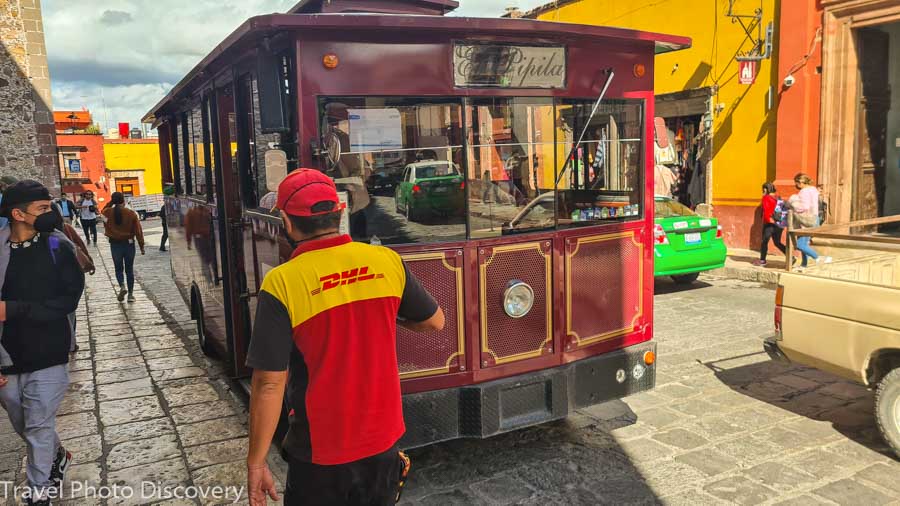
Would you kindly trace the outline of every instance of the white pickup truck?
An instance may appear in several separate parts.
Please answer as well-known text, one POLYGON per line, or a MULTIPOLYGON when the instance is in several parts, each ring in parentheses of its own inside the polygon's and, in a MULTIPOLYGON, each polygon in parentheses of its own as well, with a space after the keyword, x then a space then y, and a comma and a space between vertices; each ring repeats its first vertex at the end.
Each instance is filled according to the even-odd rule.
POLYGON ((159 212, 165 200, 163 194, 150 194, 152 195, 130 196, 125 197, 127 207, 138 213, 141 220, 145 220, 149 216, 156 216, 159 212))
POLYGON ((900 457, 900 237, 881 234, 857 235, 834 233, 832 226, 830 230, 802 232, 812 236, 817 249, 834 257, 833 263, 812 266, 801 272, 780 273, 776 292, 775 323, 776 334, 765 341, 764 348, 772 358, 801 364, 827 371, 867 386, 876 391, 875 407, 877 423, 887 442, 900 457))

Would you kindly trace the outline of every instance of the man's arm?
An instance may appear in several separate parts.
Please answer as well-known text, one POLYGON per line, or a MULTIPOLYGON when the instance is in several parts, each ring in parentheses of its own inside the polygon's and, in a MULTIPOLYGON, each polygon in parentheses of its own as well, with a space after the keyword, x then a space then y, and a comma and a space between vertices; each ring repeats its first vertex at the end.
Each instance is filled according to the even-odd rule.
POLYGON ((422 322, 417 322, 406 320, 402 320, 398 322, 400 326, 412 331, 419 332, 438 331, 443 330, 445 323, 445 315, 442 308, 438 307, 436 312, 429 319, 422 322))
POLYGON ((252 506, 265 505, 267 496, 278 501, 277 492, 266 460, 282 411, 290 361, 295 346, 292 338, 293 330, 289 313, 283 302, 275 294, 271 272, 264 281, 259 294, 256 317, 248 352, 247 365, 254 369, 251 386, 250 426, 249 447, 247 459, 248 481, 248 495, 252 506))
POLYGON ((281 415, 285 390, 287 381, 287 371, 269 371, 255 370, 252 376, 250 404, 250 431, 249 450, 247 460, 248 467, 261 466, 266 463, 267 455, 281 415))
POLYGON ((398 323, 403 327, 416 332, 439 331, 443 329, 445 324, 445 317, 443 311, 434 299, 425 289, 404 263, 404 267, 406 274, 406 283, 397 315, 402 318, 398 323))

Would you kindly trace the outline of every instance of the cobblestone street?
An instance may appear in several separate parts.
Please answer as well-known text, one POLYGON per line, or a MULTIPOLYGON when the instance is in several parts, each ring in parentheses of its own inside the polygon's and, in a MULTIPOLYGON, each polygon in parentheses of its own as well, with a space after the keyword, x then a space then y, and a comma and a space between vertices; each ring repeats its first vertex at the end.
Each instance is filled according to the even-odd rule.
MULTIPOLYGON (((58 431, 65 447, 73 453, 74 461, 63 487, 69 504, 229 504, 237 501, 237 493, 245 484, 246 433, 246 402, 232 393, 235 384, 227 380, 218 364, 207 359, 200 352, 190 315, 170 278, 167 254, 157 251, 161 229, 147 231, 147 255, 136 257, 137 286, 135 303, 119 303, 115 296, 116 281, 108 247, 101 233, 100 247, 89 246, 98 269, 94 276, 86 276, 87 287, 78 312, 78 351, 70 365, 70 388, 59 412, 58 431), (226 492, 227 500, 165 501, 167 492, 146 483, 173 486, 183 485, 235 487, 226 492), (95 495, 86 487, 132 486, 136 497, 105 501, 85 498, 95 495), (165 305, 154 302, 164 298, 165 305)), ((20 439, 14 435, 5 414, 0 421, 0 481, 24 482, 24 449, 20 439)), ((276 475, 281 472, 280 463, 272 458, 276 475)), ((239 502, 246 503, 246 493, 239 502)))
MULTIPOLYGON (((459 440, 412 451, 413 472, 402 503, 430 505, 509 504, 900 504, 900 464, 889 455, 873 422, 873 394, 860 387, 816 370, 773 363, 761 350, 761 339, 772 330, 772 291, 753 283, 706 276, 687 290, 663 279, 657 282, 655 323, 659 352, 658 385, 654 391, 586 409, 564 420, 483 440, 459 440)), ((135 304, 119 304, 114 297, 115 278, 105 242, 93 250, 99 271, 91 278, 78 316, 80 349, 71 365, 71 386, 59 418, 59 433, 76 458, 68 479, 97 485, 140 485, 141 481, 243 487, 246 440, 246 399, 217 362, 204 357, 197 344, 195 326, 170 276, 168 254, 158 252, 159 222, 147 221, 147 255, 135 259, 140 286, 135 304)), ((22 481, 23 448, 4 416, 0 423, 0 480, 22 481)), ((284 465, 272 455, 273 470, 283 483, 284 465)), ((200 500, 165 504, 218 503, 200 500)), ((70 504, 94 504, 74 497, 70 504)), ((107 504, 155 502, 134 500, 107 504)))

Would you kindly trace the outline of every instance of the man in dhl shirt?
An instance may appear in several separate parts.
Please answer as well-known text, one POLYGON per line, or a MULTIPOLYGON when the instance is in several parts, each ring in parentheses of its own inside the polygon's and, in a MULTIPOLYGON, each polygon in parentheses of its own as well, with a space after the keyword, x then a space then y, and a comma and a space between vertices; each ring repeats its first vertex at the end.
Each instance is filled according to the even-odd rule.
POLYGON ((418 331, 438 331, 444 327, 444 312, 410 272, 397 253, 387 248, 354 242, 338 232, 343 209, 332 180, 317 170, 300 169, 290 174, 279 186, 277 204, 282 216, 285 233, 296 246, 291 260, 267 273, 261 289, 247 363, 254 371, 252 382, 248 466, 248 487, 251 505, 266 504, 267 496, 277 501, 277 492, 265 460, 281 413, 286 388, 290 426, 282 446, 282 456, 290 463, 284 504, 347 505, 393 504, 403 463, 395 445, 405 431, 396 348, 396 325, 400 316, 402 326, 418 331))

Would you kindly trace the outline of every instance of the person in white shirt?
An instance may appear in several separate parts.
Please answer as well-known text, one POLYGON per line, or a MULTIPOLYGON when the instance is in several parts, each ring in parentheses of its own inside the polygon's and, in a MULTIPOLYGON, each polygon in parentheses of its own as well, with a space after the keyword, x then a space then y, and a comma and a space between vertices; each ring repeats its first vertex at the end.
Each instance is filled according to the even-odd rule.
POLYGON ((85 234, 86 243, 90 246, 92 237, 95 247, 97 243, 97 231, 98 207, 93 192, 88 191, 83 194, 82 199, 79 203, 80 217, 81 224, 85 234))

